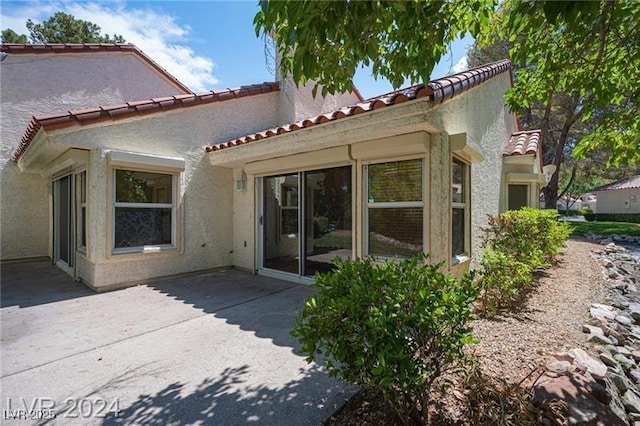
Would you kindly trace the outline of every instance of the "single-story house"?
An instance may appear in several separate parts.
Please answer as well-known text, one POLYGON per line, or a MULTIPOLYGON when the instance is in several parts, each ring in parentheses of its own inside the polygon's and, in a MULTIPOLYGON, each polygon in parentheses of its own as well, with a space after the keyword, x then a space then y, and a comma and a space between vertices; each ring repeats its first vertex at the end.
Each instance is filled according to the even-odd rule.
POLYGON ((596 196, 597 200, 596 208, 594 213, 603 214, 607 213, 624 214, 636 214, 640 213, 640 175, 634 175, 615 182, 592 189, 590 193, 596 196))
POLYGON ((100 66, 109 69, 119 45, 3 45, 2 80, 3 122, 13 128, 6 138, 3 124, 3 171, 13 177, 1 190, 15 201, 2 204, 2 260, 46 256, 78 280, 99 291, 135 284, 167 276, 231 267, 300 282, 311 282, 314 273, 329 270, 334 256, 406 257, 422 251, 455 274, 468 270, 481 253, 481 229, 488 215, 525 205, 537 207, 539 188, 545 184, 539 131, 518 132, 518 119, 505 107, 504 94, 512 85, 511 62, 501 61, 364 100, 357 92, 314 98, 309 87, 297 87, 287 78, 276 76, 278 81, 192 94, 161 69, 140 59, 136 49, 126 51, 147 68, 108 71, 119 80, 70 78, 77 63, 100 56, 100 66), (24 106, 14 108, 22 88, 65 98, 65 91, 82 93, 83 107, 28 111, 24 106), (142 77, 154 82, 143 97, 123 88, 142 77), (46 78, 26 78, 30 69, 52 61, 65 64, 48 69, 46 78), (90 95, 102 92, 103 84, 111 84, 107 101, 90 95), (33 116, 27 126, 14 118, 21 114, 33 116), (4 102, 13 108, 5 122, 4 102), (12 90, 5 94, 6 82, 12 82, 12 90), (167 90, 160 98, 155 89, 167 90))

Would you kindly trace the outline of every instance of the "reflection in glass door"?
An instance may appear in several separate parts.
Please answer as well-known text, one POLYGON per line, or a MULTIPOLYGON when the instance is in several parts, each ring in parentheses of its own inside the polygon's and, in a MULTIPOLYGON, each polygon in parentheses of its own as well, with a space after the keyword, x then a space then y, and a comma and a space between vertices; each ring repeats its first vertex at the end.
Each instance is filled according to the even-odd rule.
POLYGON ((73 228, 72 187, 72 177, 69 175, 54 181, 54 207, 54 261, 61 266, 66 267, 73 267, 73 228))
POLYGON ((332 269, 331 261, 336 257, 352 257, 352 199, 351 166, 341 167, 300 173, 266 177, 262 181, 262 215, 260 220, 262 236, 262 268, 290 273, 300 276, 311 276, 318 272, 325 272, 332 269))
POLYGON ((336 257, 344 257, 348 258, 352 256, 352 212, 351 167, 347 166, 304 173, 305 181, 305 207, 304 212, 305 222, 304 267, 303 275, 312 276, 316 273, 329 272, 333 267, 331 261, 336 257))
POLYGON ((263 267, 291 273, 299 274, 299 197, 299 174, 286 175, 263 178, 263 213, 262 217, 263 267))

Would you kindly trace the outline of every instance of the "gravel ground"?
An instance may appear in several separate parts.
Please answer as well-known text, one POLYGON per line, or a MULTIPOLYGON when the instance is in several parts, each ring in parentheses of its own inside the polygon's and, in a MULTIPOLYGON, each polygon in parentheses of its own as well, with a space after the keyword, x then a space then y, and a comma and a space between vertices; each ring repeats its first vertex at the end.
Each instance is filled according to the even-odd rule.
POLYGON ((493 377, 503 378, 512 383, 520 382, 536 367, 542 356, 548 355, 578 347, 586 348, 586 334, 582 333, 582 325, 588 321, 589 304, 596 302, 604 302, 607 294, 605 281, 597 261, 591 257, 591 250, 600 245, 581 238, 572 238, 567 242, 567 246, 558 258, 558 264, 540 276, 520 311, 492 319, 483 319, 473 322, 474 334, 482 342, 475 346, 474 350, 479 359, 483 373, 493 377))

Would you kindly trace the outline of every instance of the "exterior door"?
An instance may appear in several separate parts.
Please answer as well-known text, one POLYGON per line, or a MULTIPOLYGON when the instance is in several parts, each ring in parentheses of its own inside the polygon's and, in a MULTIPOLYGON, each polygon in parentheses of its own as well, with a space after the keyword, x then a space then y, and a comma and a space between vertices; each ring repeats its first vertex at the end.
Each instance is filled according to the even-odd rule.
POLYGON ((332 260, 336 257, 352 257, 352 174, 350 166, 341 167, 282 175, 272 176, 262 178, 261 193, 261 211, 260 218, 261 248, 260 269, 295 275, 299 277, 310 277, 319 272, 326 272, 332 269, 332 260))
POLYGON ((54 262, 59 266, 65 269, 71 268, 74 263, 74 257, 73 242, 74 238, 73 225, 73 198, 72 175, 68 175, 54 181, 53 216, 54 224, 53 228, 54 232, 54 262))

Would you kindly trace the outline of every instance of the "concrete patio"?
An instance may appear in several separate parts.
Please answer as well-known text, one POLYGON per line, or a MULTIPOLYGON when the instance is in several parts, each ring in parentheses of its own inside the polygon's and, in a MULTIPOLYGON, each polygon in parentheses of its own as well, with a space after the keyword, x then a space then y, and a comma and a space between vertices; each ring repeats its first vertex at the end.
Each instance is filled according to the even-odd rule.
POLYGON ((311 291, 308 287, 231 270, 221 271, 162 281, 97 295, 45 261, 2 264, 1 274, 1 363, 2 421, 12 424, 225 424, 320 424, 352 394, 353 390, 344 387, 315 365, 308 365, 297 351, 297 342, 289 334, 298 308, 311 291), (10 418, 23 415, 26 408, 42 418, 8 422, 10 418))

